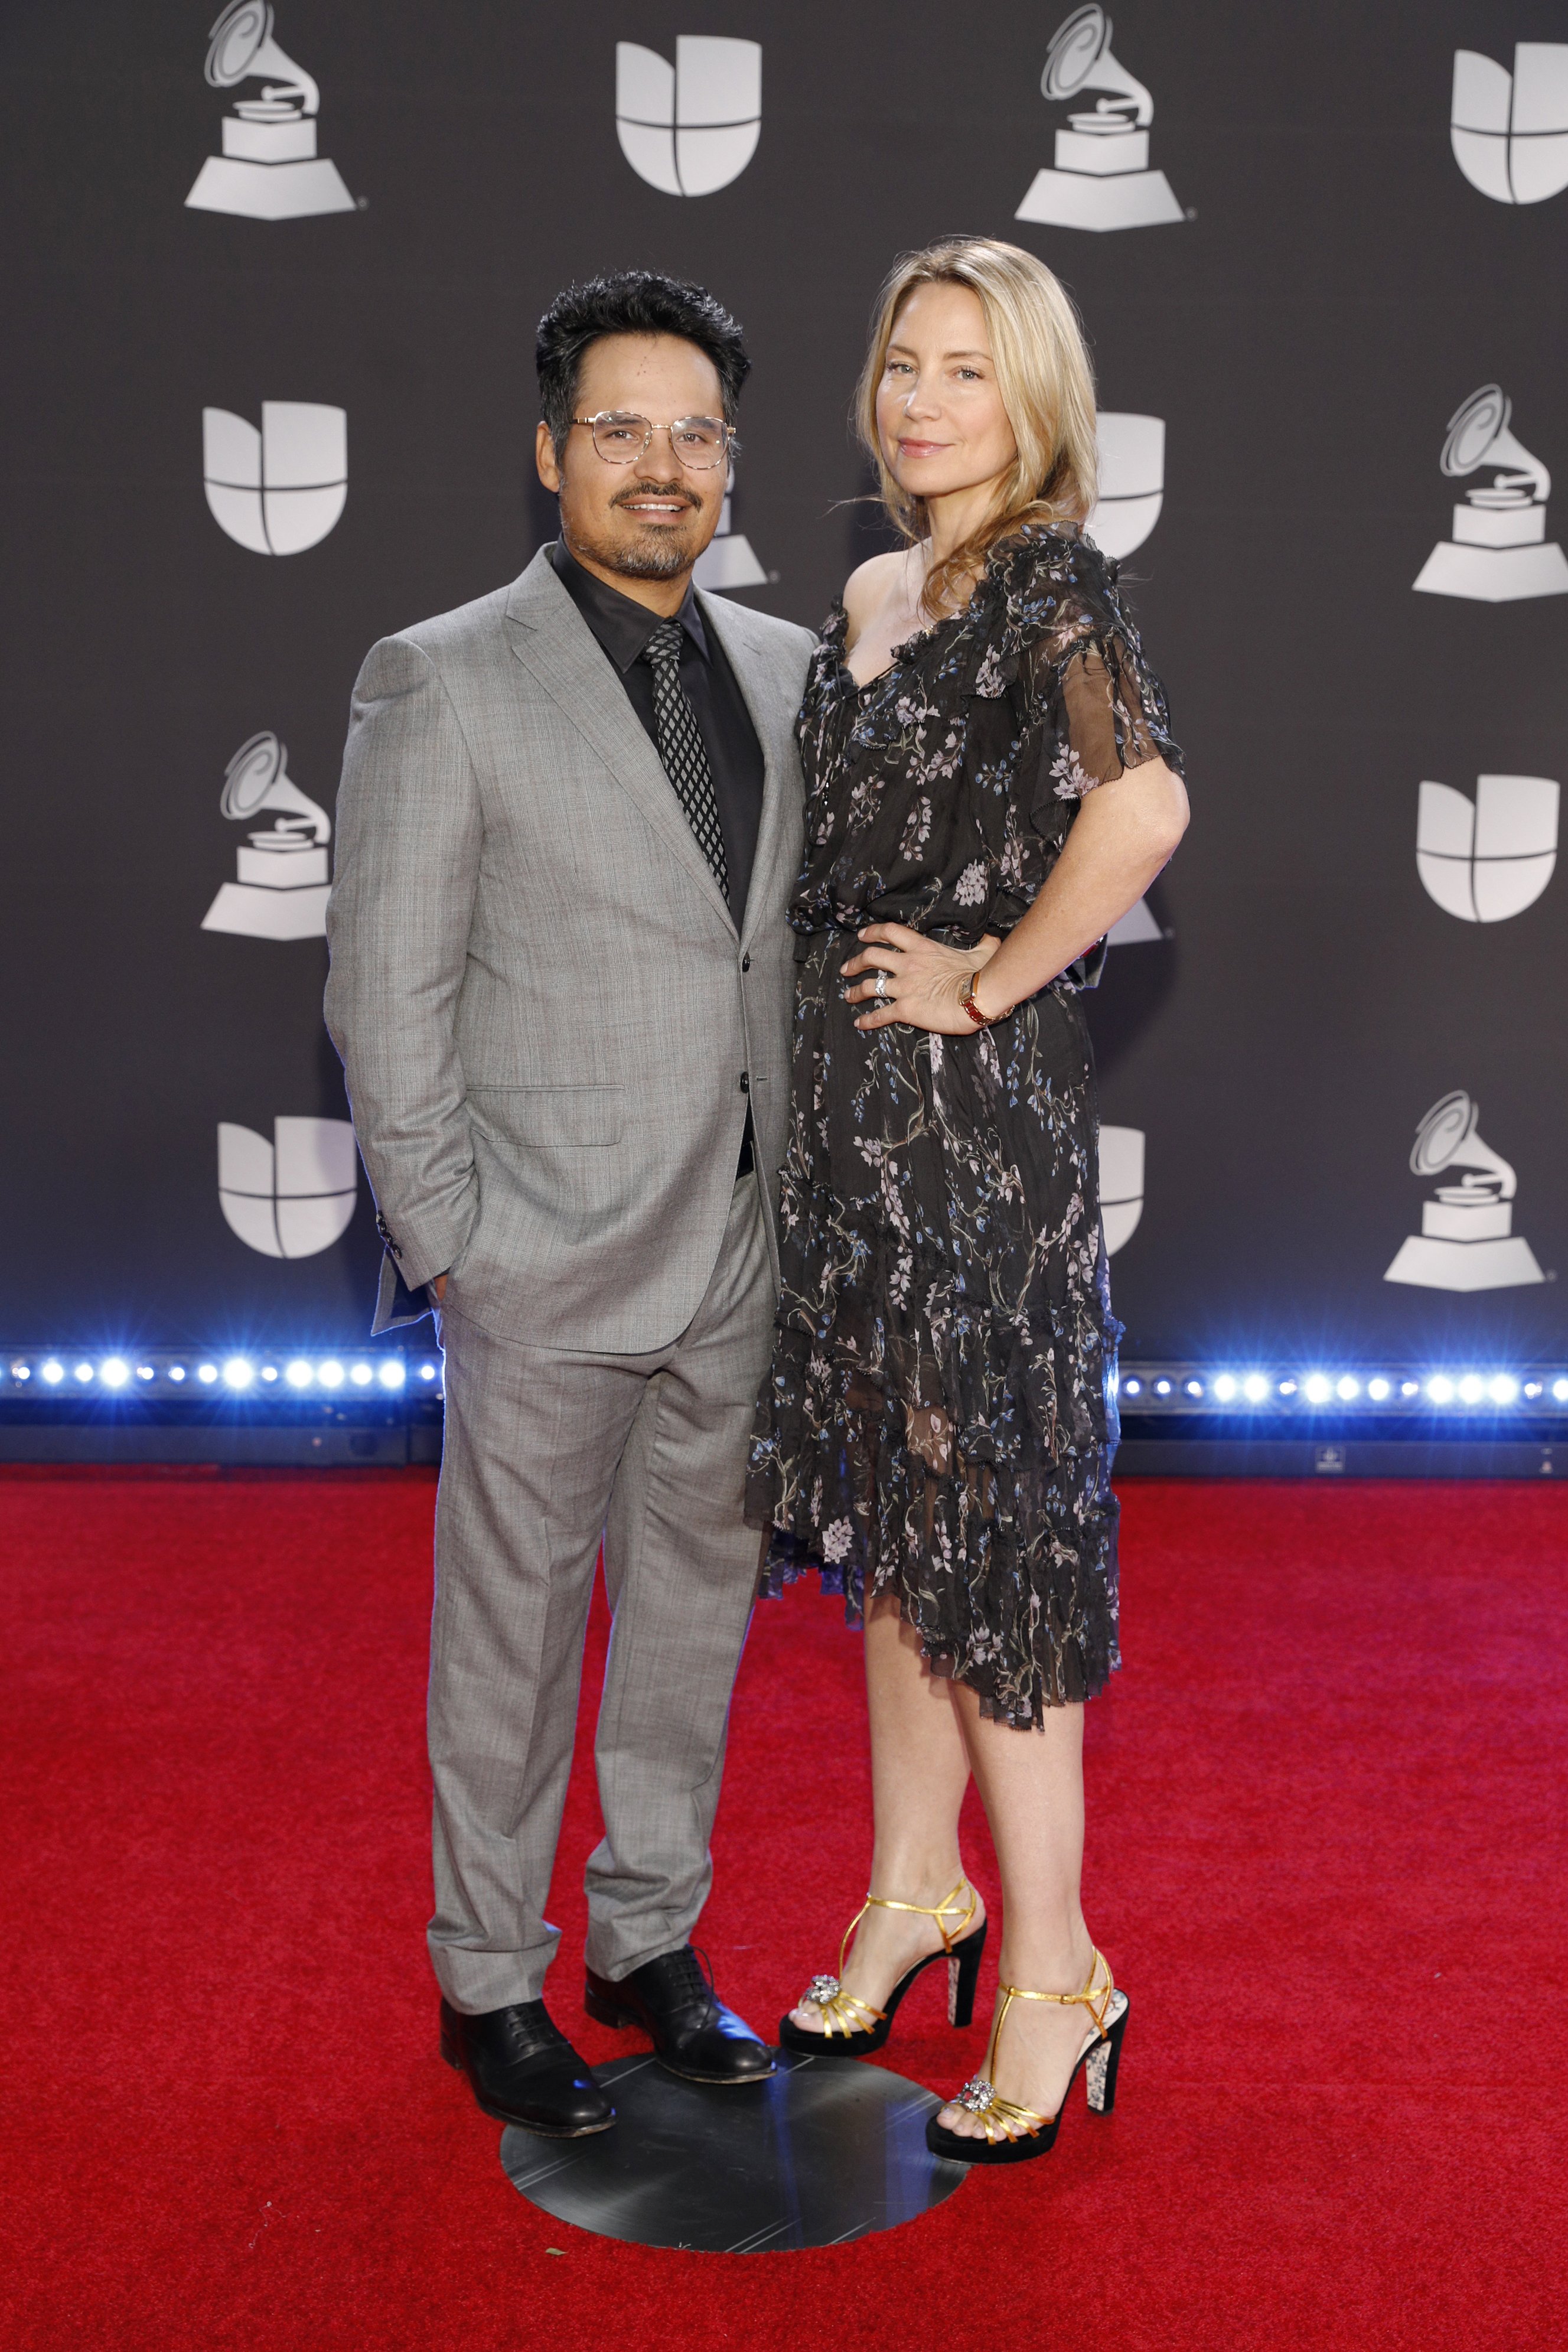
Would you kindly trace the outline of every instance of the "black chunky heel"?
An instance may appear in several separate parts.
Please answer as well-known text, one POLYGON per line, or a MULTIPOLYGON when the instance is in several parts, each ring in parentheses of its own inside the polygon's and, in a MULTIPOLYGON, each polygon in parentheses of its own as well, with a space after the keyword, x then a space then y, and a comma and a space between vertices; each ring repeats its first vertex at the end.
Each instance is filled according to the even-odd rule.
POLYGON ((960 1942, 948 1956, 948 2021, 956 2030, 967 2030, 972 2023, 988 1922, 982 1922, 979 1927, 960 1942))
POLYGON ((885 1908, 936 1918, 943 1948, 915 1964, 894 1985, 883 2010, 842 1991, 839 1976, 820 1975, 812 1979, 803 1998, 817 2004, 825 2021, 821 2032, 799 2027, 788 2014, 780 2021, 779 2044, 798 2054, 870 2055, 886 2044, 899 2004, 918 1977, 928 1968, 946 1958, 948 1973, 947 2015, 951 2024, 963 2030, 971 2023, 988 1922, 985 1920, 965 1936, 949 1934, 945 1915, 958 1911, 962 1897, 968 1896, 957 1927, 967 1927, 978 1905, 978 1895, 965 1879, 937 1906, 925 1906, 869 1895, 841 1940, 839 1966, 841 1972, 851 1939, 869 1907, 885 1908))
POLYGON ((1128 2015, 1127 1997, 1117 1994, 1122 2008, 1108 2025, 1102 2039, 1088 2052, 1083 2062, 1087 2102, 1091 2111, 1108 2116, 1113 2111, 1120 2057, 1128 2015))

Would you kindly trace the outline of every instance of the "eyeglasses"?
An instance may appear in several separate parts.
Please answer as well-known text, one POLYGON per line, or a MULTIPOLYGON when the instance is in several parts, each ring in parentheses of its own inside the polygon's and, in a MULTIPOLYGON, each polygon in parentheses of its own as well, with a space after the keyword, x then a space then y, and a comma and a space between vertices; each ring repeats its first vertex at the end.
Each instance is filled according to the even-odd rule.
POLYGON ((636 462, 646 451, 656 430, 667 433, 673 456, 686 470, 707 471, 723 463, 736 446, 733 428, 720 419, 704 416, 688 416, 657 427, 639 415, 619 412, 601 412, 593 416, 575 418, 571 422, 590 428, 597 454, 609 464, 622 466, 636 462))

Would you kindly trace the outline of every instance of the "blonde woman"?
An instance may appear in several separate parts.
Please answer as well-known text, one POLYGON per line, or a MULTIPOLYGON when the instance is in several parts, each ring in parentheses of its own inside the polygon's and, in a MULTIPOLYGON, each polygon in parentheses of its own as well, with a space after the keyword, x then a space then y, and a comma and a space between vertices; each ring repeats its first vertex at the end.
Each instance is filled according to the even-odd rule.
POLYGON ((930 2124, 931 2146, 967 2161, 1008 2162, 1045 2151, 1080 2066, 1093 2106, 1110 2110, 1128 2008, 1081 1914, 1082 1707, 1117 1664, 1114 1322, 1100 1221, 1094 1080, 1077 992, 1092 982, 1098 945, 1171 856, 1187 815, 1166 705, 1105 561, 1082 532, 1096 494, 1092 372, 1071 301, 1040 261, 1006 243, 963 237, 900 261, 882 292, 857 415, 904 548, 857 569, 815 655, 800 725, 809 795, 806 866, 790 911, 802 959, 794 1044, 792 1136, 782 1175, 783 1286, 770 1378, 758 1406, 747 1514, 771 1533, 765 1589, 813 1565, 864 1622, 875 1813, 869 1895, 831 1976, 818 1977, 780 2029, 790 2049, 856 2054, 880 2048, 914 1977, 946 1958, 953 2022, 969 2023, 987 1921, 959 1851, 959 1805, 974 1773, 999 1861, 1004 1909, 998 2001, 986 2067, 930 2124))

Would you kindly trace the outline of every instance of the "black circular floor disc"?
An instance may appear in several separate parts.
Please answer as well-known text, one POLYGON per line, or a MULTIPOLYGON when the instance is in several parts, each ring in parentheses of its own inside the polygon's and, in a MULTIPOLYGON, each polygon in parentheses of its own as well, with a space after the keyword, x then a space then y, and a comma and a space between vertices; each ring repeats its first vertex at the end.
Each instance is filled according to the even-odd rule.
POLYGON ((648 2246, 737 2252, 770 2252, 842 2242, 898 2226, 946 2200, 963 2183, 968 2168, 933 2156, 925 2146, 925 2125, 940 2102, 922 2086, 867 2063, 779 2054, 775 2075, 756 2084, 714 2087, 673 2077, 645 2052, 591 2070, 614 2100, 618 2120, 611 2130, 580 2139, 551 2139, 512 2126, 503 2134, 500 2161, 524 2198, 557 2218, 594 2233, 648 2246))

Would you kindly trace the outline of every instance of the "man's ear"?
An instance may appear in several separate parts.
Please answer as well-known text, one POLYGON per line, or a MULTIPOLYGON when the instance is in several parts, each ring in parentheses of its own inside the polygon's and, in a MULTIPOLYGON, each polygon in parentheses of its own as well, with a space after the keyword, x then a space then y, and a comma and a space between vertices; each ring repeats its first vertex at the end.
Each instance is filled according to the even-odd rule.
POLYGON ((552 436, 548 425, 541 419, 536 430, 536 465, 539 479, 546 488, 553 494, 559 495, 562 484, 552 436))

